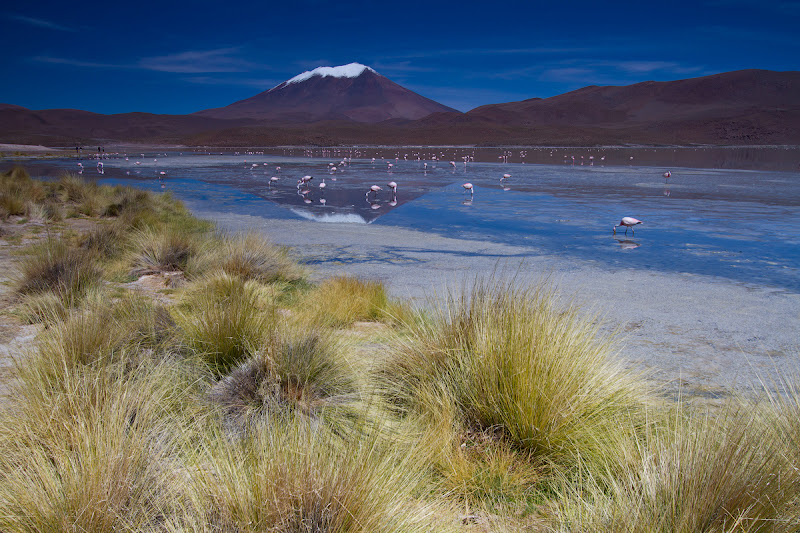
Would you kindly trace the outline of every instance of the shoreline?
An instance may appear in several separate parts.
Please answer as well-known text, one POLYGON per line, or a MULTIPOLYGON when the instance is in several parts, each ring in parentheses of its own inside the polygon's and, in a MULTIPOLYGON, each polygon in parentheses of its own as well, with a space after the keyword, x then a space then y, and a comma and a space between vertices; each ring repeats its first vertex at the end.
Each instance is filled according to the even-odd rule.
POLYGON ((342 274, 384 282, 389 295, 421 305, 473 281, 476 275, 496 275, 531 284, 545 280, 553 285, 564 302, 574 302, 589 316, 599 316, 602 334, 619 334, 619 352, 630 369, 645 371, 667 393, 712 398, 723 397, 733 388, 744 391, 764 388, 780 377, 800 370, 800 347, 797 335, 800 324, 800 295, 781 289, 742 284, 709 276, 628 269, 610 272, 598 263, 568 259, 548 254, 535 255, 531 249, 484 241, 459 239, 379 224, 344 224, 268 218, 195 209, 188 201, 187 206, 195 216, 212 220, 225 232, 254 231, 265 235, 272 242, 290 247, 299 259, 313 267, 312 280, 342 274))

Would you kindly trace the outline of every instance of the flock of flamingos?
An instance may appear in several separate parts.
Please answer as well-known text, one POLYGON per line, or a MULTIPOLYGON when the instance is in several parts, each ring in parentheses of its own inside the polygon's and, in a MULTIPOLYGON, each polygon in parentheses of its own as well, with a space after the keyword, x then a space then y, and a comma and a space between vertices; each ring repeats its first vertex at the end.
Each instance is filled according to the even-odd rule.
MULTIPOLYGON (((612 234, 616 235, 616 229, 624 226, 626 235, 629 228, 635 236, 634 226, 644 223, 640 220, 629 216, 623 216, 619 223, 613 226, 612 234)), ((302 195, 308 194, 314 176, 306 175, 297 180, 298 193, 302 195)), ((329 174, 335 174, 339 168, 346 166, 349 162, 348 158, 343 158, 338 165, 329 162, 328 168, 329 174)), ((396 196, 398 184, 394 181, 389 181, 386 186, 391 190, 392 200, 389 204, 393 206, 397 204, 396 196)), ((376 198, 379 191, 383 190, 379 185, 372 185, 366 192, 366 198, 368 202, 371 194, 376 198)), ((462 183, 464 194, 469 193, 471 197, 474 196, 474 188, 471 182, 462 183)), ((162 182, 166 175, 166 171, 161 171, 157 176, 163 189, 167 186, 162 182)), ((271 187, 281 179, 277 175, 269 178, 269 186, 271 187)), ((100 174, 104 174, 104 163, 98 159, 97 170, 100 174)), ((500 178, 501 184, 511 178, 511 174, 505 173, 500 178)), ((324 176, 318 186, 322 192, 327 186, 324 176)), ((84 168, 82 163, 78 161, 79 174, 83 174, 84 168)), ((671 176, 671 171, 667 170, 662 176, 668 180, 671 176)), ((387 160, 387 170, 391 172, 394 164, 387 160)), ((255 169, 260 166, 256 163, 252 163, 250 169, 255 169)), ((453 168, 457 167, 455 161, 449 161, 453 168)), ((280 172, 281 167, 276 165, 276 172, 280 172)), ((136 161, 135 165, 140 165, 141 161, 136 161)), ((424 162, 426 172, 428 164, 424 162)), ((375 164, 375 157, 371 161, 375 164)), ((130 160, 126 155, 125 160, 130 160)), ((330 178, 335 181, 336 177, 330 178)), ((467 158, 464 163, 466 166, 467 158)), ((267 162, 262 164, 266 166, 267 162)))

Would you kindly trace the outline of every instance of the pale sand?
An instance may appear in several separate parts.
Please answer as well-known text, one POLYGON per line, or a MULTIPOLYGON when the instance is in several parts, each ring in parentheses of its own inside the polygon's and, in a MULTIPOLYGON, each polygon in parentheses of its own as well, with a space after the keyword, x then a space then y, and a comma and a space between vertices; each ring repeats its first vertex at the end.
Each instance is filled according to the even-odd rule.
POLYGON ((41 145, 31 145, 9 144, 0 144, 0 152, 44 152, 55 153, 63 151, 67 151, 57 148, 46 147, 41 145))
POLYGON ((622 333, 621 355, 631 368, 645 368, 666 391, 715 396, 733 387, 744 389, 759 385, 759 378, 771 382, 776 376, 800 370, 800 295, 777 289, 744 285, 715 277, 628 269, 609 272, 599 264, 547 255, 532 255, 533 250, 490 242, 456 239, 422 232, 379 225, 320 223, 302 220, 282 220, 195 210, 197 216, 215 220, 221 229, 234 232, 250 230, 261 232, 274 242, 292 247, 300 258, 314 265, 318 278, 342 273, 384 282, 391 295, 427 305, 430 297, 469 282, 478 274, 490 274, 497 269, 516 274, 517 283, 535 283, 548 276, 565 298, 572 297, 590 313, 598 313, 608 321, 602 330, 609 332, 616 328, 622 333))

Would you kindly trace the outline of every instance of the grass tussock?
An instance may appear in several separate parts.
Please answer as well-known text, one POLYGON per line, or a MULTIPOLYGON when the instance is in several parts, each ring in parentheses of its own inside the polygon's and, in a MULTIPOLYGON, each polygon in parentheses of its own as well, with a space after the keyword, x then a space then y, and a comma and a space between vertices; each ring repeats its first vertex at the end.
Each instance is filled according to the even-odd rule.
POLYGON ((80 301, 90 288, 99 282, 102 273, 96 262, 94 254, 87 250, 72 247, 65 243, 51 239, 32 247, 21 263, 20 274, 16 282, 16 291, 22 295, 39 294, 51 291, 59 296, 67 305, 71 306, 80 301))
POLYGON ((565 484, 567 497, 559 509, 560 531, 597 531, 654 533, 707 531, 776 532, 797 531, 800 526, 797 516, 797 491, 800 473, 787 457, 785 443, 765 437, 772 432, 753 405, 731 405, 714 415, 698 416, 677 408, 659 423, 650 425, 643 438, 629 440, 635 446, 627 450, 629 462, 626 468, 600 478, 591 477, 581 484, 565 484))
POLYGON ((41 182, 32 179, 24 168, 17 166, 0 174, 0 219, 6 219, 10 216, 26 216, 30 214, 31 207, 43 201, 45 197, 45 189, 41 182))
POLYGON ((146 229, 136 233, 132 238, 133 242, 132 274, 139 276, 164 272, 180 271, 185 272, 192 256, 198 252, 199 242, 195 235, 178 227, 165 227, 159 230, 146 229))
POLYGON ((208 271, 220 270, 231 276, 238 276, 245 280, 251 280, 266 284, 278 282, 295 283, 305 278, 307 273, 297 262, 289 257, 287 249, 270 243, 262 236, 251 233, 219 237, 217 242, 210 251, 200 258, 203 270, 208 271))
POLYGON ((175 385, 174 376, 163 368, 140 369, 134 373, 122 374, 110 366, 99 372, 68 372, 62 375, 61 389, 56 393, 36 380, 31 373, 16 389, 13 402, 0 412, 0 530, 10 532, 47 531, 142 531, 155 529, 169 515, 180 494, 174 477, 176 452, 180 444, 178 424, 166 418, 164 406, 174 402, 174 397, 184 393, 175 385))
POLYGON ((221 406, 237 427, 245 428, 272 420, 299 417, 317 421, 325 419, 331 426, 344 425, 343 421, 352 420, 366 409, 360 386, 344 354, 345 345, 327 332, 286 331, 268 340, 260 351, 217 383, 211 393, 212 400, 221 406))
POLYGON ((375 281, 367 281, 348 276, 337 276, 323 281, 316 287, 303 295, 296 306, 299 310, 297 320, 315 326, 344 327, 349 326, 358 321, 370 321, 391 320, 393 311, 400 309, 400 305, 391 303, 382 283, 375 281))
POLYGON ((522 288, 501 282, 477 281, 470 290, 451 298, 432 320, 411 325, 411 340, 401 343, 397 351, 382 370, 387 395, 404 412, 418 413, 426 408, 425 399, 444 389, 458 408, 458 419, 465 429, 477 431, 498 427, 515 447, 548 461, 574 463, 600 453, 607 435, 616 431, 621 420, 643 408, 644 387, 627 373, 612 357, 609 343, 598 338, 596 327, 588 319, 580 318, 575 309, 562 310, 556 305, 555 296, 543 288, 522 288))
POLYGON ((269 292, 263 290, 261 285, 219 272, 199 281, 196 288, 188 293, 180 310, 175 314, 182 331, 185 344, 216 374, 223 375, 256 353, 275 328, 276 319, 274 307, 269 300, 269 292))
POLYGON ((369 436, 345 443, 323 428, 312 428, 303 424, 268 426, 251 438, 233 442, 218 436, 203 447, 197 459, 197 473, 193 475, 192 496, 196 512, 186 521, 203 524, 190 529, 252 532, 271 531, 437 532, 454 530, 452 517, 448 509, 435 500, 426 502, 415 496, 426 479, 410 451, 385 446, 380 440, 369 436))

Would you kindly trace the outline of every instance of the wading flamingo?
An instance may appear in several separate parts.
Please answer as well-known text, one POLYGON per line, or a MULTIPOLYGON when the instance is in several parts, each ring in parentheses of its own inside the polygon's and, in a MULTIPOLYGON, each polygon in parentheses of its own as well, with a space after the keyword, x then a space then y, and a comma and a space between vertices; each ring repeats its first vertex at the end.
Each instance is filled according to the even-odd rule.
POLYGON ((633 234, 633 226, 644 223, 636 218, 630 217, 623 217, 619 224, 615 225, 613 229, 613 234, 616 234, 616 228, 621 226, 625 226, 626 230, 625 229, 625 234, 627 234, 627 230, 630 226, 633 234))
POLYGON ((464 189, 465 194, 468 190, 471 195, 474 195, 473 186, 471 183, 464 183, 462 186, 464 189))
POLYGON ((382 190, 382 188, 376 185, 372 185, 366 194, 367 200, 368 198, 370 193, 374 193, 376 197, 377 196, 377 192, 382 190))

